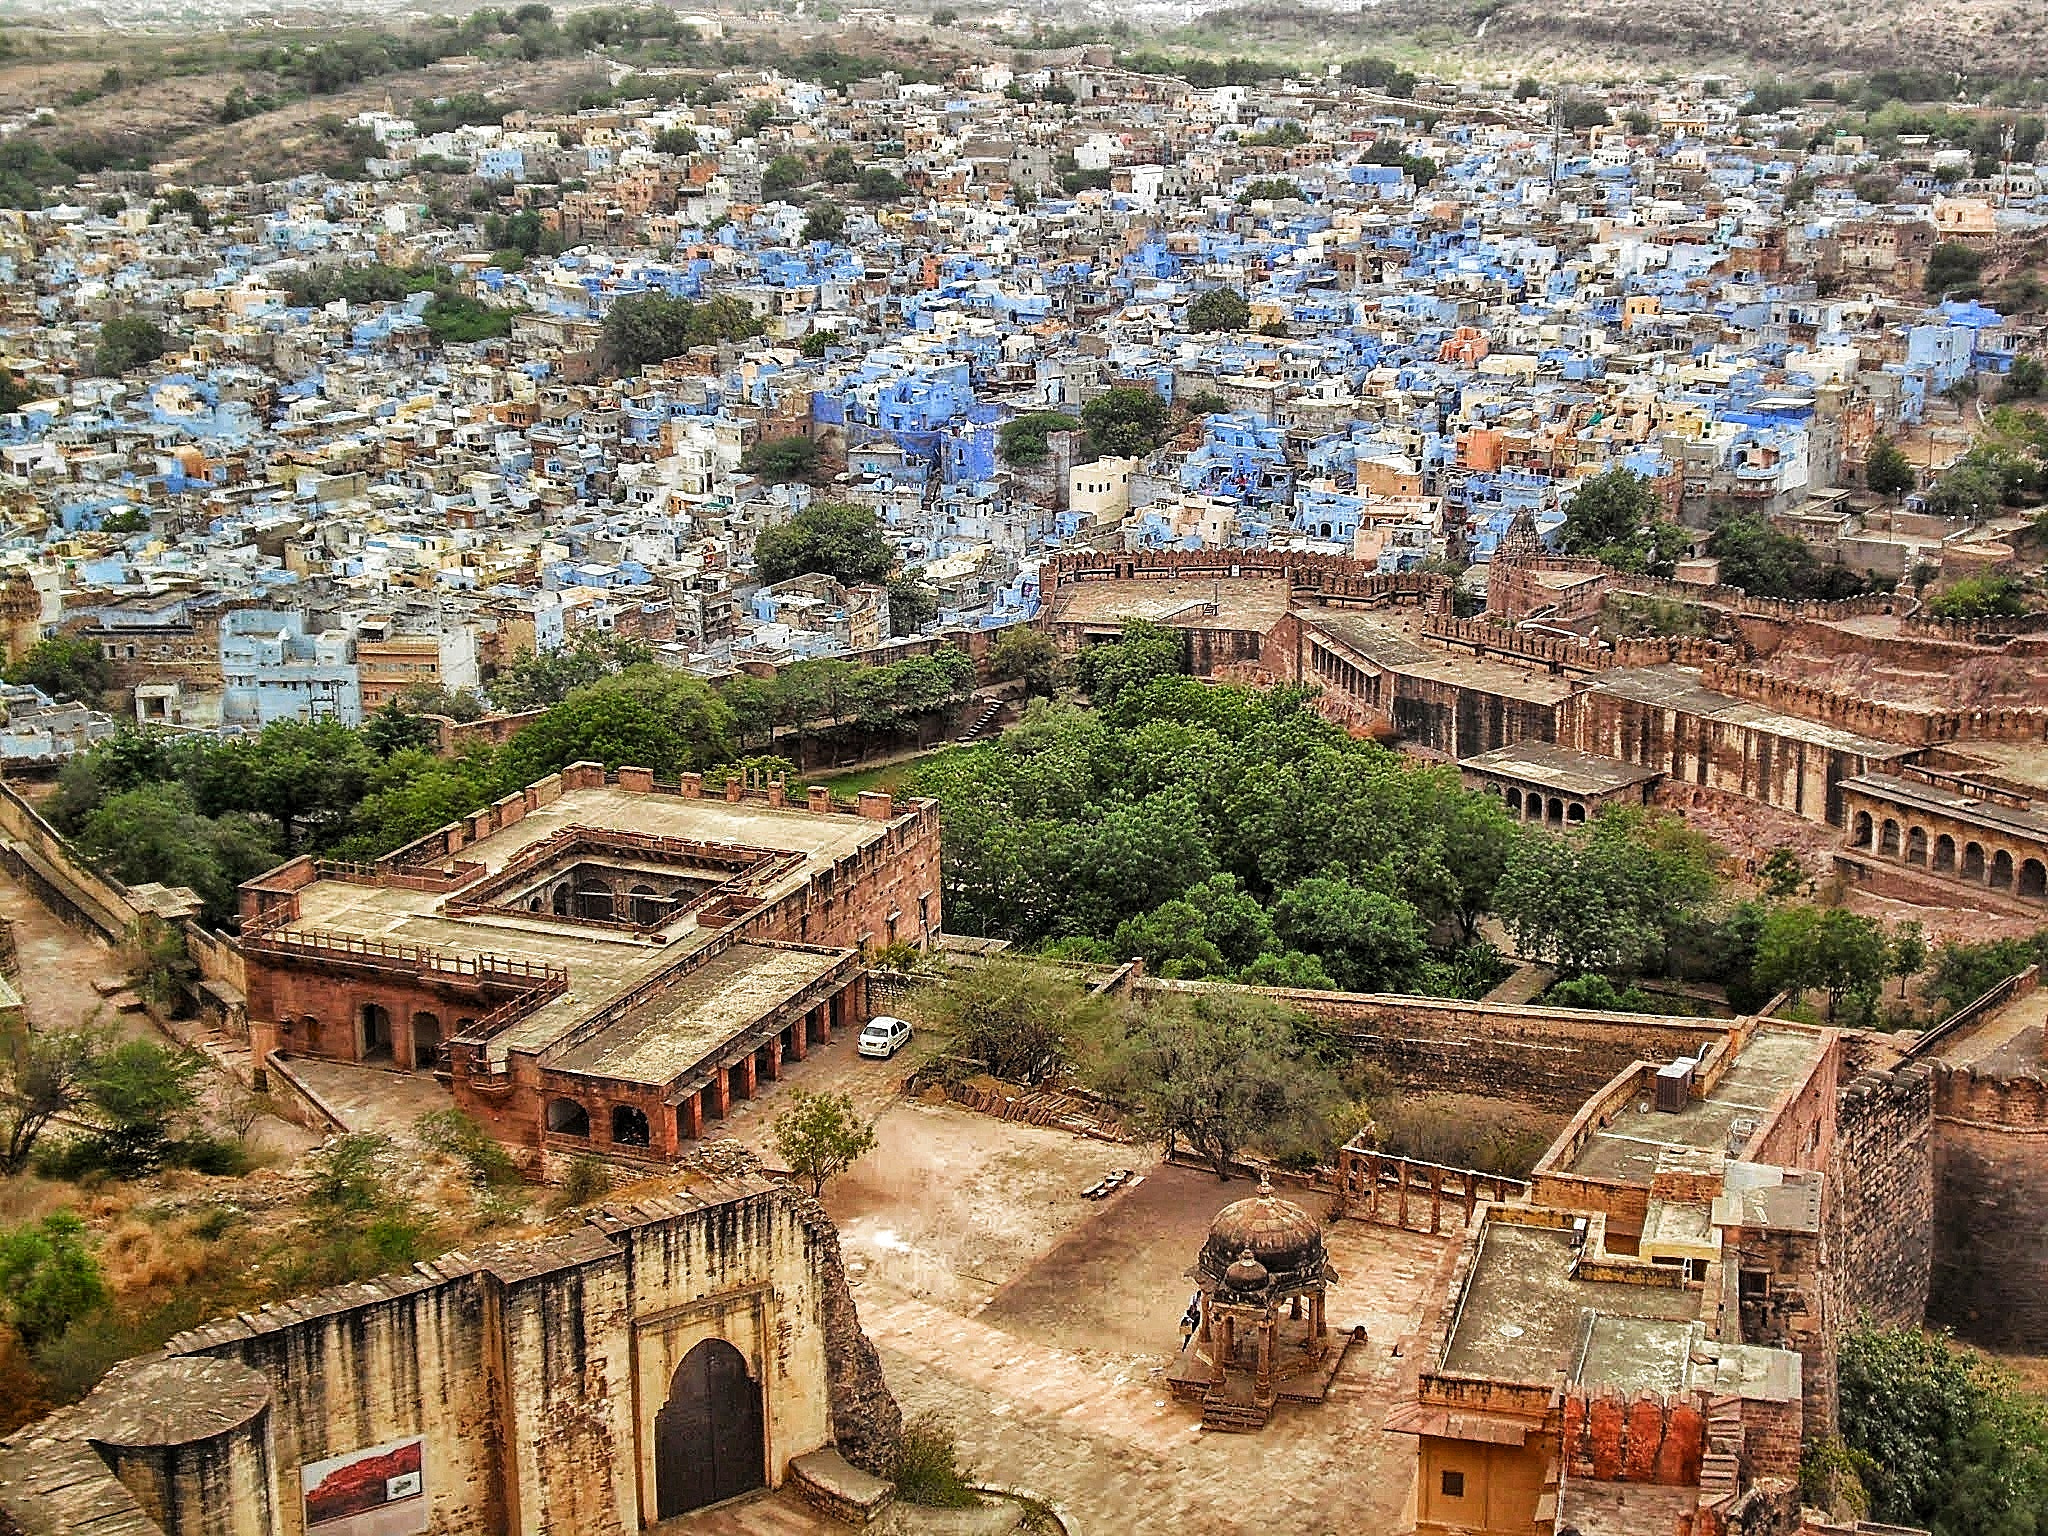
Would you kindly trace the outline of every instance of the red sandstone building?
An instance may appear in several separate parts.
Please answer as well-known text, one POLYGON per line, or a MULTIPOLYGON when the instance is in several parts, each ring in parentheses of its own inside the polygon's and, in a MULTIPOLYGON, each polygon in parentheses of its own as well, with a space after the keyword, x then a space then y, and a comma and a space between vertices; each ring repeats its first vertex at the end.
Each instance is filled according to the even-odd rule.
POLYGON ((838 803, 823 789, 789 805, 780 782, 706 797, 699 775, 658 786, 648 770, 578 764, 366 866, 300 858, 246 884, 241 893, 249 1021, 259 1062, 272 1050, 448 1074, 457 1102, 504 1139, 554 1154, 585 1151, 663 1161, 812 1046, 865 1019, 866 951, 873 946, 926 943, 940 930, 938 817, 933 801, 898 804, 881 792, 838 803))

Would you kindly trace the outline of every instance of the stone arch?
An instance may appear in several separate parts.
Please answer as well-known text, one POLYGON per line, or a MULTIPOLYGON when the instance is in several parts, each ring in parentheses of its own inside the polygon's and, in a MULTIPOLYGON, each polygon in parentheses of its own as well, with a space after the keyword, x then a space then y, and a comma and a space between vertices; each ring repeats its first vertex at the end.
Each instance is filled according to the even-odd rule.
POLYGON ((414 1013, 412 1020, 412 1060, 415 1070, 432 1070, 437 1064, 443 1037, 442 1025, 437 1015, 431 1011, 419 1010, 414 1013))
POLYGON ((581 1104, 565 1097, 548 1100, 546 1111, 547 1129, 553 1133, 583 1138, 590 1136, 590 1120, 588 1111, 581 1104))
POLYGON ((1950 834, 1942 833, 1935 838, 1931 865, 1932 870, 1937 873, 1950 873, 1954 871, 1956 863, 1956 847, 1954 839, 1950 834))
POLYGON ((1896 820, 1886 817, 1881 826, 1878 850, 1881 854, 1897 857, 1900 853, 1901 843, 1900 825, 1896 820))
POLYGON ((659 920, 663 909, 658 893, 649 885, 642 883, 633 886, 629 894, 629 918, 633 923, 643 925, 651 924, 659 920))
POLYGON ((766 1446, 763 1395, 740 1351, 724 1339, 706 1339, 691 1349, 675 1371, 666 1400, 655 1416, 655 1472, 657 1519, 665 1520, 765 1485, 766 1446))
POLYGON ((1911 864, 1924 865, 1928 858, 1928 841, 1926 829, 1919 826, 1913 826, 1908 830, 1905 843, 1905 861, 1911 864))
POLYGON ((1556 797, 1552 797, 1547 800, 1545 820, 1551 824, 1561 824, 1563 820, 1563 803, 1561 799, 1556 797))
POLYGON ((1517 787, 1510 786, 1506 789, 1504 798, 1506 807, 1511 814, 1518 817, 1522 814, 1523 798, 1522 791, 1517 787))
POLYGON ((1987 883, 1990 888, 2001 890, 2010 889, 2014 882, 2014 860, 2010 851, 2002 848, 1997 850, 1991 859, 1987 883))
POLYGON ((620 1104, 613 1106, 611 1118, 611 1139, 614 1144, 633 1146, 648 1146, 651 1142, 649 1121, 644 1111, 632 1105, 620 1104))
POLYGON ((1566 823, 1576 825, 1585 823, 1586 817, 1586 808, 1582 803, 1574 802, 1567 805, 1566 810, 1566 823))
POLYGON ((1854 818, 1852 833, 1852 846, 1859 848, 1870 848, 1873 844, 1874 825, 1872 815, 1866 811, 1859 811, 1854 818))
POLYGON ((389 1012, 379 1004, 366 1001, 358 1007, 358 1023, 360 1058, 365 1061, 393 1059, 392 1021, 389 1012))
POLYGON ((1962 879, 1979 882, 1984 879, 1986 861, 1984 848, 1973 840, 1964 844, 1959 872, 1962 879))
POLYGON ((587 878, 576 886, 573 899, 573 913, 582 919, 594 921, 610 921, 614 915, 614 894, 608 882, 587 878))
POLYGON ((550 908, 554 916, 570 916, 571 908, 570 888, 567 882, 563 881, 555 886, 551 895, 550 908))
POLYGON ((319 1054, 325 1046, 322 1039, 323 1025, 317 1016, 308 1014, 300 1017, 298 1022, 299 1040, 299 1049, 308 1054, 319 1054))
POLYGON ((541 912, 543 907, 543 899, 538 893, 528 900, 527 910, 536 913, 541 912))
POLYGON ((2039 898, 2048 895, 2048 865, 2039 859, 2029 858, 2020 864, 2015 888, 2018 895, 2039 898))

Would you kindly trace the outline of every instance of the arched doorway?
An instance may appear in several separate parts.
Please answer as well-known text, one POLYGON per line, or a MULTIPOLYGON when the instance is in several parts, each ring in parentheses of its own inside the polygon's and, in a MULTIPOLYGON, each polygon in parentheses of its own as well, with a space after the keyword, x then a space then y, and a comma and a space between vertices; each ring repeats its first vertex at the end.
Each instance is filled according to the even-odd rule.
POLYGON ((1931 867, 1936 873, 1953 873, 1956 863, 1956 848, 1954 838, 1944 832, 1938 835, 1935 840, 1931 867))
POLYGON ((655 1468, 657 1519, 667 1519, 764 1485, 765 1479, 764 1408, 759 1384, 750 1377, 744 1355, 726 1340, 713 1339, 700 1342, 687 1354, 674 1375, 666 1402, 655 1417, 655 1468))
POLYGON ((2020 865, 2016 889, 2019 896, 2040 897, 2048 894, 2048 868, 2042 861, 2029 858, 2020 865))
POLYGON ((1960 874, 1962 878, 1974 882, 1980 882, 1984 879, 1985 863, 1985 854, 1983 848, 1975 842, 1969 842, 1964 845, 1960 874))
POLYGON ((360 1059, 367 1061, 393 1059, 393 1040, 391 1019, 387 1009, 373 1003, 364 1003, 359 1009, 360 1041, 360 1059))
POLYGON ((1988 880, 1989 888, 2002 890, 2011 888, 2014 881, 2014 861, 2010 851, 2000 849, 1995 852, 1991 862, 1988 880))
POLYGON ((415 1070, 430 1071, 437 1066, 442 1034, 441 1025, 437 1015, 429 1011, 422 1010, 414 1013, 412 1021, 412 1063, 415 1070))
POLYGON ((1853 823, 1852 845, 1859 848, 1870 848, 1873 842, 1873 819, 1869 812, 1858 812, 1853 823))
POLYGON ((1883 854, 1895 857, 1899 856, 1901 845, 1900 825, 1894 820, 1886 819, 1882 824, 1878 851, 1883 854))
POLYGON ((1509 787, 1505 792, 1505 805, 1510 814, 1519 817, 1522 812, 1522 791, 1516 787, 1509 787))
POLYGON ((612 1113, 612 1141, 616 1144, 636 1146, 646 1146, 650 1144, 650 1126, 645 1112, 631 1105, 614 1105, 612 1113))
POLYGON ((1928 854, 1927 835, 1924 828, 1916 826, 1910 829, 1906 837, 1905 850, 1905 858, 1908 863, 1919 865, 1927 863, 1928 854))

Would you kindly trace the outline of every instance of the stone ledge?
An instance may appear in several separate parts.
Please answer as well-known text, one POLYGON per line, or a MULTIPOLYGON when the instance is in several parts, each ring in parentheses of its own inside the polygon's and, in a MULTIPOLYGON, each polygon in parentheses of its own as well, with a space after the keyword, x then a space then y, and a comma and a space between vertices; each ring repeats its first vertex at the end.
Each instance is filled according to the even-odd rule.
POLYGON ((867 1527, 880 1517, 896 1499, 892 1483, 854 1467, 835 1448, 828 1446, 790 1460, 790 1480, 800 1498, 807 1504, 834 1519, 854 1527, 867 1527))

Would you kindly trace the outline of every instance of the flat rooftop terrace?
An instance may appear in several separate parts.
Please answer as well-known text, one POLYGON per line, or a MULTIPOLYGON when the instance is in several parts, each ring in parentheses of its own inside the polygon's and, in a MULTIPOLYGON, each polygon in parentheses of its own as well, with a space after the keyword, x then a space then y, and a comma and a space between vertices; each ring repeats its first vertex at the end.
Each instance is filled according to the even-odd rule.
POLYGON ((1592 679, 1592 688, 1615 696, 1762 731, 1775 736, 1866 757, 1890 759, 1906 756, 1912 749, 1901 744, 1882 741, 1781 712, 1704 687, 1699 669, 1674 665, 1611 669, 1592 679))
POLYGON ((1292 600, 1292 585, 1283 577, 1255 577, 1215 578, 1193 576, 1180 580, 1079 581, 1063 592, 1053 613, 1052 623, 1115 626, 1134 619, 1171 624, 1177 627, 1267 632, 1288 613, 1292 600), (1213 613, 1201 605, 1213 605, 1213 613))
POLYGON ((1575 1278, 1571 1231, 1489 1220, 1465 1287, 1456 1324, 1440 1365, 1444 1371, 1505 1381, 1547 1383, 1562 1372, 1574 1379, 1632 1390, 1681 1390, 1700 1296, 1683 1287, 1575 1278))
POLYGON ((1672 1114, 1649 1107, 1649 1091, 1618 1106, 1606 1126, 1593 1131, 1565 1171, 1590 1177, 1649 1185, 1667 1149, 1737 1151, 1727 1145, 1736 1119, 1761 1119, 1784 1092, 1808 1073, 1824 1048, 1823 1035, 1765 1024, 1760 1027, 1710 1092, 1690 1100, 1684 1109, 1672 1114))
POLYGON ((839 953, 742 943, 729 947, 690 972, 677 996, 649 1003, 550 1061, 549 1067, 658 1088, 663 1087, 726 1045, 746 1025, 795 999, 806 988, 823 979, 839 964, 839 953))
MULTIPOLYGON (((498 909, 457 915, 442 910, 453 893, 326 877, 298 890, 299 914, 286 930, 313 930, 468 955, 485 952, 567 969, 569 988, 493 1037, 486 1051, 491 1065, 501 1065, 514 1050, 534 1051, 556 1040, 574 1023, 708 945, 730 925, 706 925, 692 909, 661 928, 644 933, 498 909)), ((844 812, 812 812, 799 803, 777 809, 754 798, 738 802, 606 787, 571 788, 510 826, 464 847, 458 857, 484 866, 487 879, 534 845, 572 827, 628 832, 798 854, 798 861, 778 860, 761 881, 744 883, 748 895, 769 903, 800 889, 823 870, 884 838, 894 823, 844 812)), ((774 991, 783 985, 760 963, 761 946, 747 946, 755 954, 754 979, 744 984, 774 991)), ((649 1039, 641 1059, 658 1049, 649 1039)))
POLYGON ((1663 777, 1660 771, 1538 741, 1529 741, 1501 747, 1460 761, 1459 768, 1514 778, 1523 782, 1567 794, 1600 796, 1663 777))
POLYGON ((1332 638, 1380 670, 1546 705, 1557 703, 1582 687, 1581 679, 1551 675, 1539 667, 1454 651, 1420 636, 1420 610, 1384 609, 1369 616, 1324 608, 1304 608, 1297 612, 1306 627, 1332 638))

